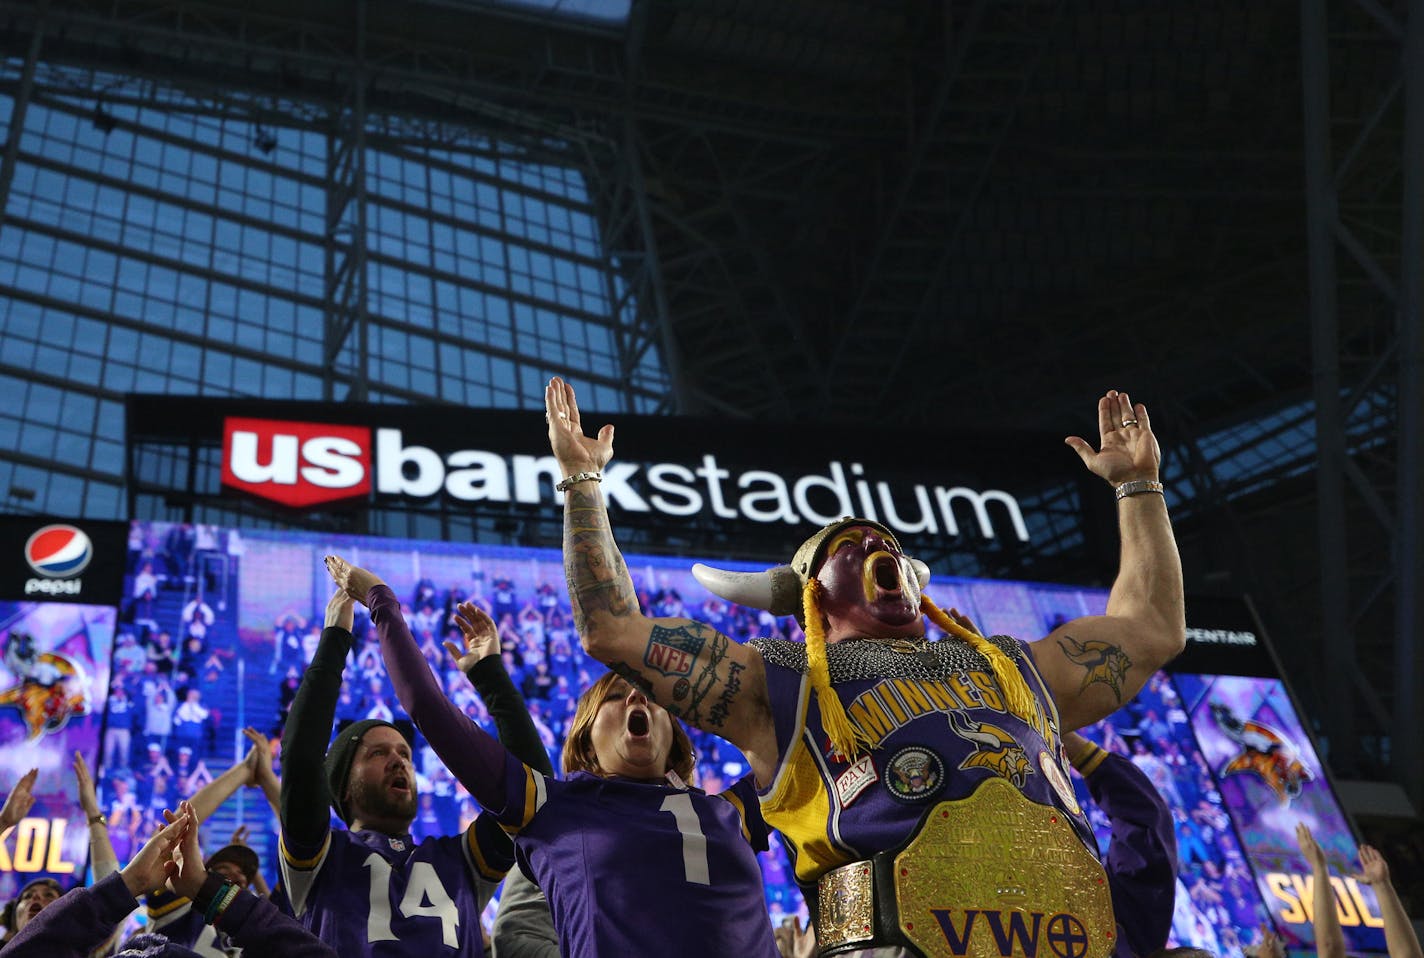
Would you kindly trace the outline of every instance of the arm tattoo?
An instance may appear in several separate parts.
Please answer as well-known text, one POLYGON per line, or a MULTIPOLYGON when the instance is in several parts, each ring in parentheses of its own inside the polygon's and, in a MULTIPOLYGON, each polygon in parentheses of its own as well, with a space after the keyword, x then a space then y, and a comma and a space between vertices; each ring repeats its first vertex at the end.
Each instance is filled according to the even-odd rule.
POLYGON ((689 622, 674 629, 654 625, 641 663, 669 678, 676 676, 672 696, 679 704, 664 706, 671 712, 700 728, 706 725, 722 726, 743 680, 737 679, 731 691, 725 684, 718 702, 723 704, 721 712, 715 707, 703 720, 702 703, 718 685, 718 669, 732 643, 726 636, 701 622, 689 622))
POLYGON ((1079 689, 1080 693, 1093 683, 1102 683, 1108 686, 1115 695, 1118 703, 1122 703, 1122 681, 1133 664, 1131 659, 1120 647, 1101 640, 1092 639, 1085 642, 1079 642, 1070 635, 1066 635, 1058 641, 1066 658, 1085 669, 1085 674, 1079 689))
POLYGON ((609 670, 624 679, 647 695, 651 697, 653 693, 652 683, 639 671, 620 661, 608 663, 609 670))
POLYGON ((612 536, 605 507, 597 494, 573 489, 566 493, 564 539, 564 561, 566 578, 577 629, 585 633, 589 614, 602 609, 617 618, 636 614, 638 607, 632 581, 612 536))

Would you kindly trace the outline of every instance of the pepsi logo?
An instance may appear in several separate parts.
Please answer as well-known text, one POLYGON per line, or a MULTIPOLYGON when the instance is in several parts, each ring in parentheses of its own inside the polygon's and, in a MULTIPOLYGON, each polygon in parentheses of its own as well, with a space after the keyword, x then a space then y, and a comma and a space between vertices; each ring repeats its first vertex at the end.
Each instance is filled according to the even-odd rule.
POLYGON ((93 558, 93 545, 88 535, 77 527, 66 524, 53 524, 41 528, 31 535, 25 544, 25 558, 30 567, 38 574, 50 578, 67 578, 77 575, 85 569, 93 558))

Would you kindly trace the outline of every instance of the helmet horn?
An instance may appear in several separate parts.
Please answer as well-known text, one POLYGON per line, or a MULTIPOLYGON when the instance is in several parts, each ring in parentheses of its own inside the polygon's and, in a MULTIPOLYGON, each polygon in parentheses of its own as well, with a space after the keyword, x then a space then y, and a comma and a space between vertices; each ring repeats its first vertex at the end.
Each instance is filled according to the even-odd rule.
POLYGON ((801 614, 801 580, 790 566, 779 566, 760 572, 741 572, 719 569, 696 562, 692 568, 693 575, 702 586, 720 597, 737 604, 768 611, 779 616, 801 614))

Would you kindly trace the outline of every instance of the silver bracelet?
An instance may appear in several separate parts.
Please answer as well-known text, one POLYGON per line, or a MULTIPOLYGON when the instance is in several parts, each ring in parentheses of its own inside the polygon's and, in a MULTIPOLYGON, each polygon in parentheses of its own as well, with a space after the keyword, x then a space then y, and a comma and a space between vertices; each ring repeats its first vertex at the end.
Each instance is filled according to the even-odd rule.
POLYGON ((1131 496, 1154 493, 1165 496, 1163 483, 1156 480, 1130 480, 1122 483, 1115 488, 1115 497, 1118 501, 1131 496))
POLYGON ((587 471, 578 473, 568 476, 557 482, 555 487, 557 491, 563 492, 573 485, 579 483, 586 481, 602 482, 602 475, 600 471, 587 471))

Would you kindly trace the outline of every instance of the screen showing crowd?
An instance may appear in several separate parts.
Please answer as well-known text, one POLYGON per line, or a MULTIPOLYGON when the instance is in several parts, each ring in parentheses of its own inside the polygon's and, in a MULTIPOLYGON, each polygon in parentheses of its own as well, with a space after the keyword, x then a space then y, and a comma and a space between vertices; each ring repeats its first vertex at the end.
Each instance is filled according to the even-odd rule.
MULTIPOLYGON (((100 795, 120 861, 137 849, 163 815, 243 755, 243 727, 254 726, 279 745, 290 704, 319 638, 331 585, 320 558, 332 552, 379 572, 401 599, 414 636, 448 696, 487 731, 495 732, 485 708, 442 646, 460 637, 449 615, 457 602, 469 600, 485 608, 498 626, 505 666, 522 692, 555 768, 577 698, 605 669, 583 653, 573 626, 558 550, 135 522, 130 536, 125 598, 116 618, 70 612, 66 621, 24 633, 81 661, 89 673, 91 711, 107 705, 102 742, 92 713, 71 720, 66 742, 40 740, 31 749, 61 756, 77 747, 99 753, 100 795), (112 663, 92 651, 107 647, 112 634, 112 663)), ((1280 679, 1160 673, 1130 705, 1083 734, 1132 760, 1149 775, 1174 812, 1180 862, 1173 942, 1235 956, 1271 924, 1293 948, 1310 948, 1308 868, 1295 847, 1293 825, 1304 819, 1338 862, 1354 862, 1355 842, 1280 679)), ((1066 620, 1104 611, 1106 590, 1029 583, 936 578, 929 589, 938 604, 965 612, 983 630, 1035 640, 1066 620)), ((801 639, 796 621, 728 603, 706 592, 690 575, 691 558, 627 556, 643 609, 654 615, 695 617, 739 641, 761 636, 801 639)), ((355 649, 349 659, 337 715, 339 724, 366 718, 404 719, 371 629, 358 608, 355 649)), ((473 819, 479 807, 414 732, 420 796, 414 836, 457 833, 473 819)), ((240 824, 270 872, 277 859, 276 821, 260 799, 240 796, 206 824, 215 848, 240 824)), ((1383 952, 1378 909, 1369 888, 1343 878, 1336 892, 1350 950, 1383 952)), ((749 771, 743 755, 716 737, 695 731, 698 785, 713 794, 749 771)), ((771 919, 806 912, 783 850, 777 843, 761 858, 771 919)), ((11 665, 17 622, 37 613, 14 605, 1 678, 8 686, 22 680, 11 665)), ((0 708, 6 743, 23 737, 14 710, 0 708)), ((3 762, 11 772, 38 761, 7 748, 3 762)), ((71 835, 64 855, 82 860, 82 835, 71 835)), ((1084 808, 1094 809, 1081 782, 1076 782, 1084 808)), ((712 558, 723 568, 754 568, 712 558)), ((58 757, 39 764, 66 769, 58 757)))

